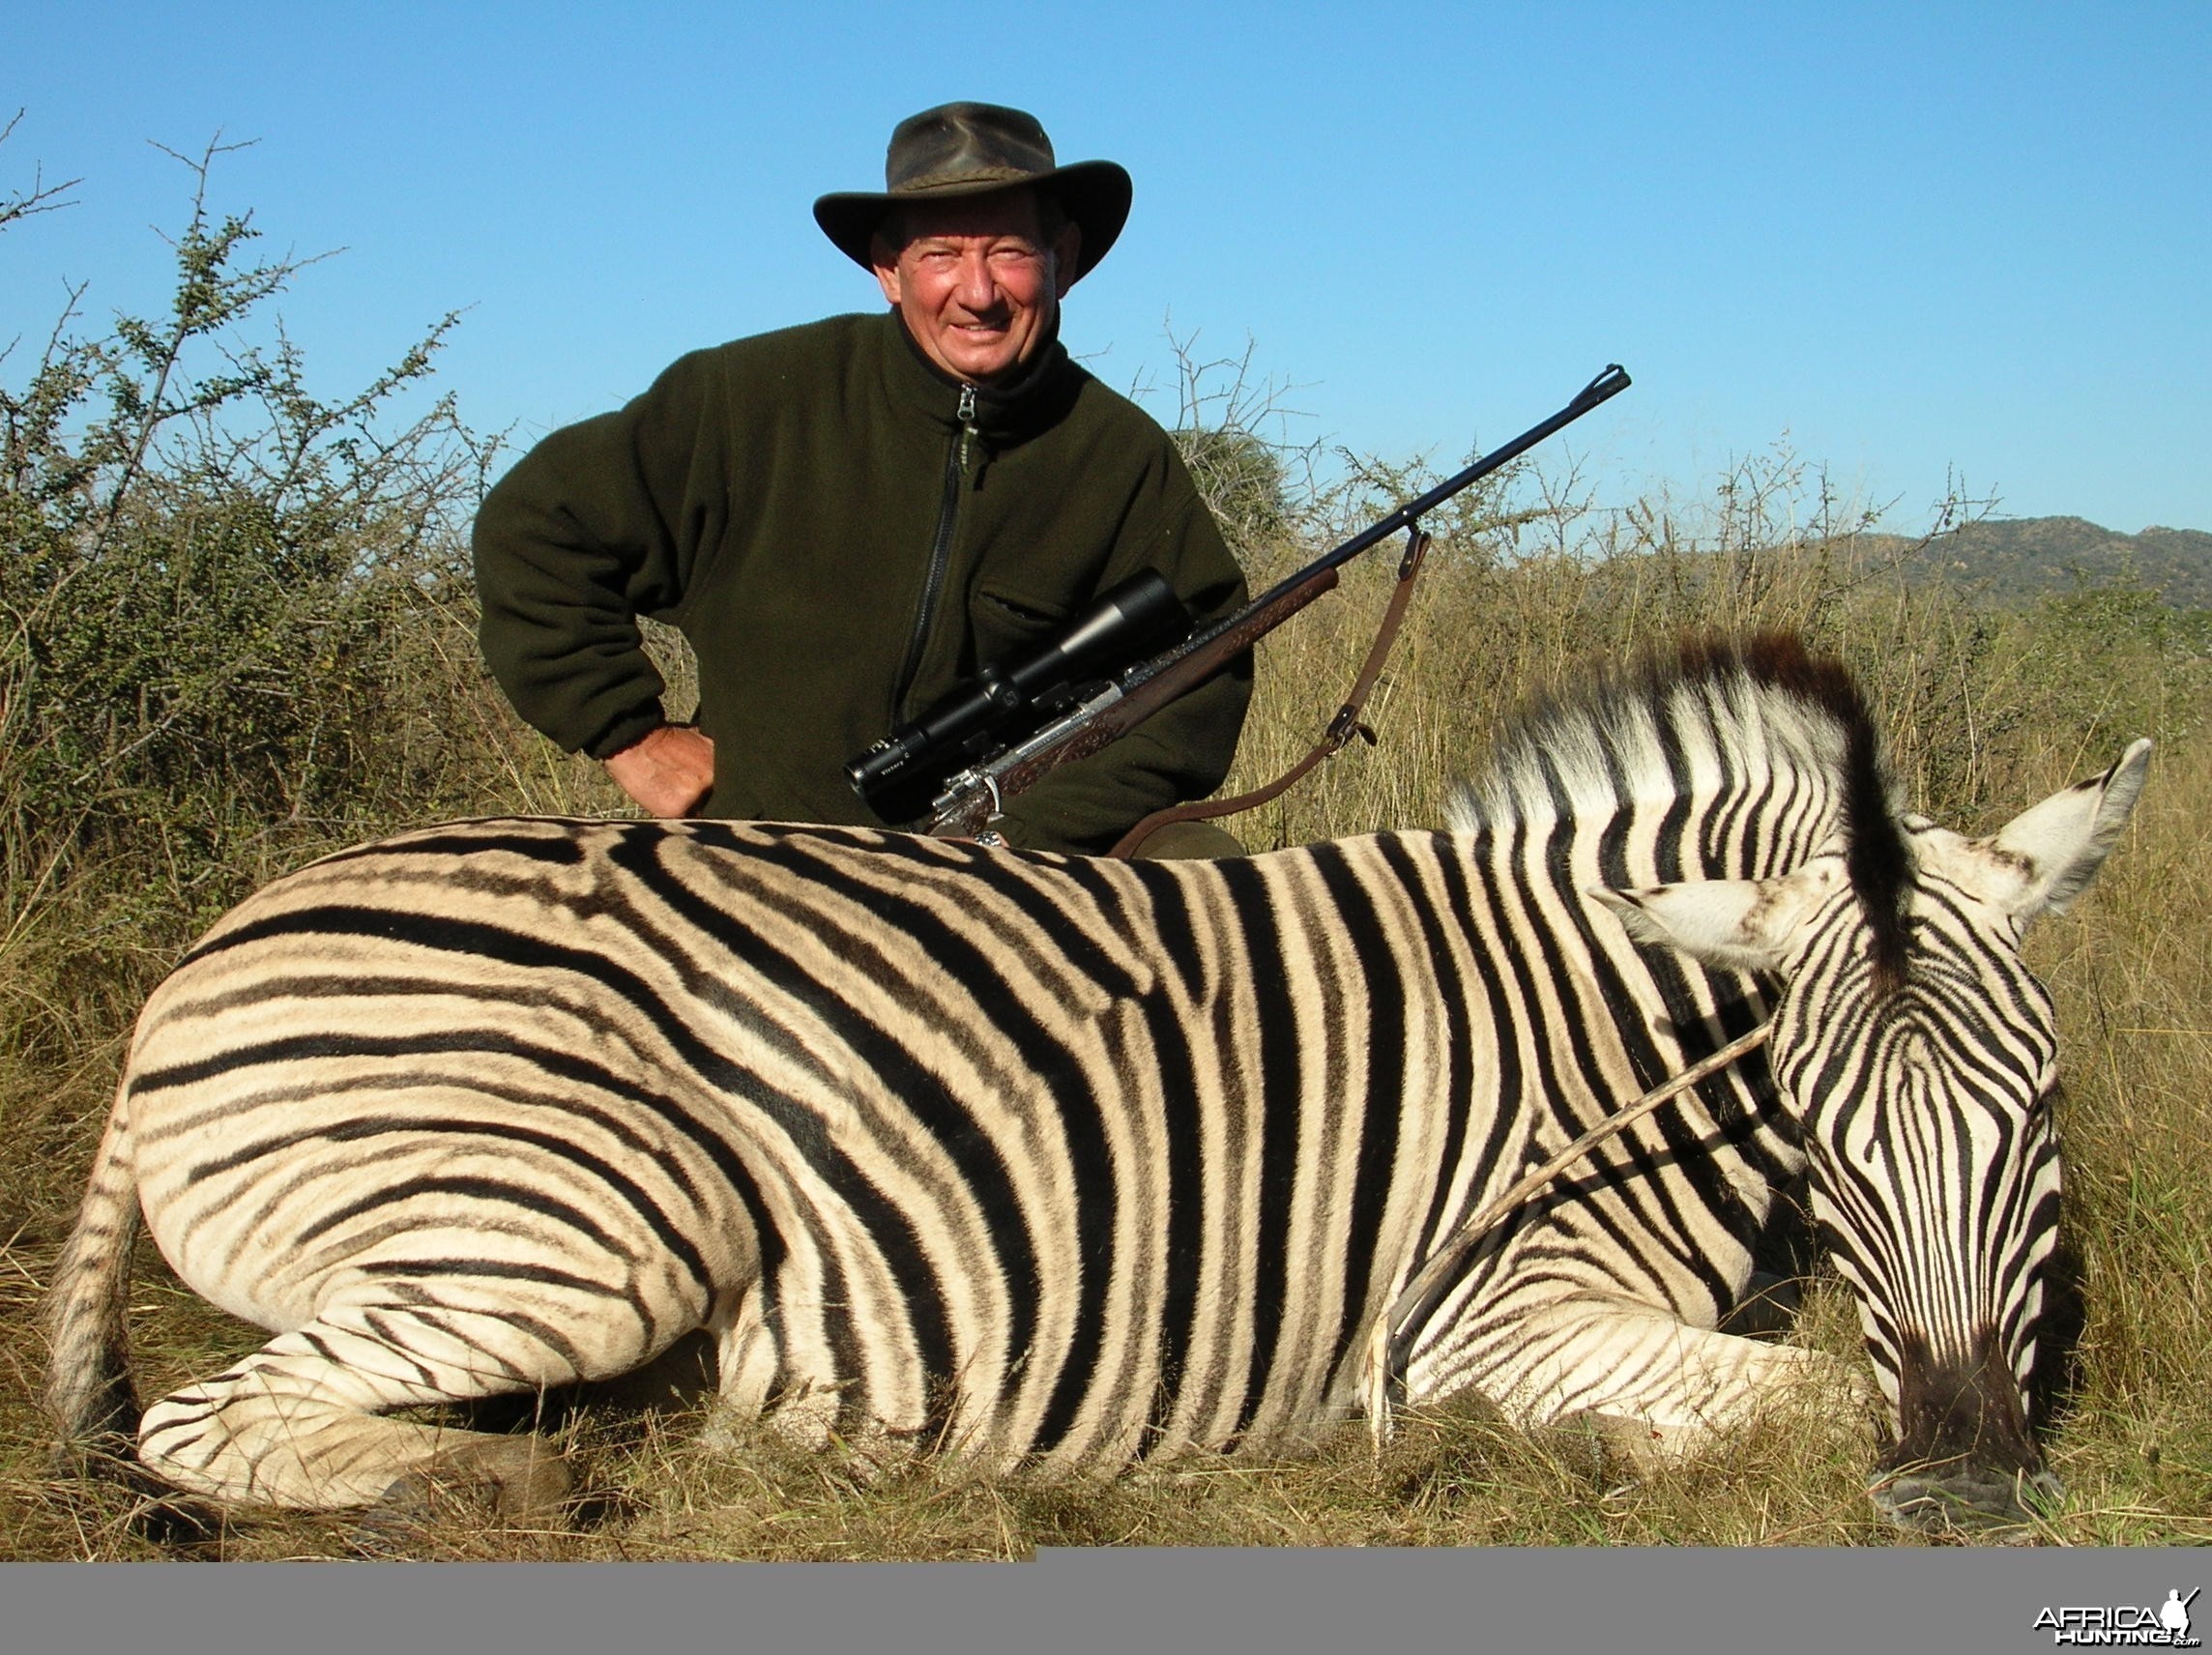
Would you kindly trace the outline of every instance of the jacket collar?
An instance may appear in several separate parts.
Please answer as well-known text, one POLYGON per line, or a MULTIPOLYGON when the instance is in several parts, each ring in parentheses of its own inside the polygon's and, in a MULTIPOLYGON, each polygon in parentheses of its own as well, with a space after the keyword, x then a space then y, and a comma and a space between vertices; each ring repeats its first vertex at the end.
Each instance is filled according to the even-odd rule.
MULTIPOLYGON (((1084 376, 1073 365, 1059 336, 1056 327, 1021 375, 1005 384, 975 386, 975 427, 988 439, 1021 440, 1063 417, 1084 376)), ((950 430, 957 427, 962 384, 928 359, 893 308, 881 318, 888 337, 884 353, 886 389, 893 403, 950 430)))

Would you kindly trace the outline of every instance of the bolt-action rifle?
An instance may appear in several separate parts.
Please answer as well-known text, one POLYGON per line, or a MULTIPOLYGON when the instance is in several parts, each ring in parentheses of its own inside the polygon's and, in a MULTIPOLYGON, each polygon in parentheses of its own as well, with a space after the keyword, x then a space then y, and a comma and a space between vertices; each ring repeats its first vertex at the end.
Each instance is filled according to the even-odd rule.
MULTIPOLYGON (((1212 678, 1278 625, 1339 584, 1341 566, 1403 529, 1412 537, 1390 623, 1392 629, 1427 541, 1418 525, 1421 517, 1628 387, 1627 372, 1612 363, 1565 407, 1283 580, 1231 617, 1197 631, 1162 576, 1148 570, 1105 594, 1055 639, 1012 662, 993 665, 845 766, 855 789, 887 820, 915 820, 929 835, 968 837, 982 832, 1013 798, 1058 768, 1097 752, 1160 710, 1212 678), (1170 647, 1116 671, 1109 666, 1178 631, 1188 634, 1170 647)), ((1359 732, 1356 699, 1347 704, 1307 764, 1359 732)), ((1376 675, 1385 637, 1362 676, 1359 697, 1376 675)))

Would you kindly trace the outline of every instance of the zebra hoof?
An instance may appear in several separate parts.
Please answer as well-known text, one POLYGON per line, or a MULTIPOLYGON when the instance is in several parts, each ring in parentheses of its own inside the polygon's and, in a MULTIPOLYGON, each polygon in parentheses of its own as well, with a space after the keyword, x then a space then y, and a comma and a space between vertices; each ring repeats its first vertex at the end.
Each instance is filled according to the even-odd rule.
POLYGON ((527 1436, 509 1439, 514 1451, 488 1457, 493 1462, 485 1467, 495 1491, 494 1507, 496 1515, 508 1520, 543 1518, 558 1511, 572 1490, 572 1476, 564 1460, 538 1437, 527 1436))
POLYGON ((456 1514, 456 1508, 472 1508, 509 1522, 542 1519, 559 1511, 570 1492, 572 1477, 562 1458, 539 1437, 525 1435, 494 1438, 443 1452, 426 1468, 401 1476, 389 1485, 374 1509, 373 1524, 380 1528, 428 1524, 456 1514))
POLYGON ((69 1444, 55 1452, 48 1466, 49 1498, 81 1521, 102 1512, 106 1504, 99 1491, 119 1492, 135 1498, 124 1520, 140 1538, 164 1549, 192 1549, 218 1542, 233 1524, 233 1514, 218 1503, 182 1491, 159 1478, 136 1459, 134 1444, 112 1439, 69 1444))
POLYGON ((158 1495, 142 1499, 131 1513, 131 1526, 143 1540, 165 1549, 190 1549, 216 1544, 233 1526, 231 1514, 218 1504, 166 1489, 158 1495))

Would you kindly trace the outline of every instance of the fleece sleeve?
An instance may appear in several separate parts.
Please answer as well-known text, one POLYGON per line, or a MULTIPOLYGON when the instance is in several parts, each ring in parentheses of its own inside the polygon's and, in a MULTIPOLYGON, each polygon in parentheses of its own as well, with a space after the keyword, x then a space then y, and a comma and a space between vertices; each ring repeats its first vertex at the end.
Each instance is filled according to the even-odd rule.
POLYGON ((476 518, 472 545, 481 610, 479 637, 494 676, 523 718, 566 749, 604 759, 662 723, 662 681, 643 651, 637 617, 678 613, 701 549, 717 543, 727 504, 728 443, 721 429, 722 392, 711 363, 694 355, 672 365, 649 391, 621 410, 556 431, 538 445, 489 492, 476 518))

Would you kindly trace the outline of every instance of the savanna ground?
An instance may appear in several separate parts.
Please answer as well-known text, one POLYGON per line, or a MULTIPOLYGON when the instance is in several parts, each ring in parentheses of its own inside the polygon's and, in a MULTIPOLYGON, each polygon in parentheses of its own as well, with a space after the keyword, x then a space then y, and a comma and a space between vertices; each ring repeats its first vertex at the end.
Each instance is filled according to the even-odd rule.
MULTIPOLYGON (((843 1462, 761 1439, 713 1452, 701 1444, 702 1361, 687 1349, 626 1384, 488 1409, 478 1425, 540 1423, 566 1444, 595 1497, 562 1523, 515 1528, 470 1509, 365 1528, 354 1518, 250 1519, 212 1533, 149 1535, 125 1491, 49 1472, 39 1306, 83 1183, 137 1002, 194 934, 249 889, 324 851, 412 824, 475 814, 609 812, 620 802, 594 767, 563 758, 514 720, 478 664, 464 544, 469 510, 501 453, 421 391, 442 328, 361 394, 331 403, 309 394, 300 355, 261 315, 297 267, 255 261, 252 226, 206 210, 202 193, 178 238, 174 310, 89 334, 75 314, 0 361, 0 1550, 10 1557, 1014 1558, 1056 1545, 1920 1544, 1877 1522, 1864 1493, 1874 1446, 1863 1423, 1815 1416, 1771 1421, 1663 1474, 1631 1473, 1573 1433, 1520 1434, 1478 1407, 1410 1413, 1380 1451, 1356 1422, 1292 1458, 1190 1462, 1108 1483, 1031 1484, 925 1464, 863 1484, 843 1462)), ((2057 998, 2066 1079, 2066 1240, 2081 1300, 2066 1392, 2045 1446, 2071 1494, 2033 1537, 2056 1545, 2212 1542, 2212 620, 2112 590, 1998 612, 1934 581, 1810 470, 1777 455, 1748 462, 1693 498, 1601 509, 1560 470, 1521 472, 1441 511, 1424 593, 1369 714, 1382 745, 1350 749, 1295 794, 1237 825, 1254 848, 1441 820, 1443 798, 1519 700, 1687 627, 1793 626, 1860 672, 1911 799, 1951 826, 1980 831, 2149 735, 2160 746, 2131 834, 2074 914, 2042 925, 2030 953, 2057 998)), ((1419 488, 1423 469, 1344 459, 1309 484, 1237 370, 1183 361, 1185 447, 1261 586, 1419 488)), ((1261 650, 1259 697, 1232 790, 1275 773, 1318 732, 1354 670, 1391 573, 1386 550, 1261 650)), ((260 1341, 183 1290, 144 1247, 129 1315, 140 1395, 154 1398, 260 1341)), ((1816 1274, 1791 1338, 1856 1356, 1850 1310, 1816 1274)), ((61 198, 37 185, 0 199, 0 231, 61 198)), ((204 192, 211 155, 185 163, 204 192)))

